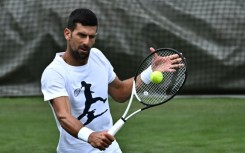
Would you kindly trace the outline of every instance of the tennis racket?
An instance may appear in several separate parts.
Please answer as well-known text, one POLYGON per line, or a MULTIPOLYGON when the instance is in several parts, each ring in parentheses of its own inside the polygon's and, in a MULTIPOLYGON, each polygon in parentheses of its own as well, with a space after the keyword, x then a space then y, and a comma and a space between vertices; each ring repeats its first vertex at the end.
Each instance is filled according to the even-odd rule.
POLYGON ((110 134, 114 136, 121 128, 125 123, 128 119, 142 111, 152 107, 160 105, 165 103, 174 97, 182 87, 186 81, 187 75, 187 67, 186 60, 183 55, 179 52, 173 49, 169 48, 161 48, 156 50, 147 56, 142 62, 138 68, 135 75, 133 83, 132 91, 127 108, 122 116, 113 126, 108 132, 110 134), (154 83, 150 81, 150 76, 152 71, 161 71, 164 78, 160 83, 154 83), (143 107, 126 116, 131 106, 134 96, 143 106, 143 107))

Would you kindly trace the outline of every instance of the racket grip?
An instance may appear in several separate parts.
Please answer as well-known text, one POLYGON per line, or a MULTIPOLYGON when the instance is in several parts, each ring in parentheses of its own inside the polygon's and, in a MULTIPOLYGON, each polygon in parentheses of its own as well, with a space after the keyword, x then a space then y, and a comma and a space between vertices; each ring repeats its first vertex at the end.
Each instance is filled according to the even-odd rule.
POLYGON ((121 118, 121 119, 118 120, 108 132, 110 134, 114 136, 121 128, 125 123, 125 120, 121 118))

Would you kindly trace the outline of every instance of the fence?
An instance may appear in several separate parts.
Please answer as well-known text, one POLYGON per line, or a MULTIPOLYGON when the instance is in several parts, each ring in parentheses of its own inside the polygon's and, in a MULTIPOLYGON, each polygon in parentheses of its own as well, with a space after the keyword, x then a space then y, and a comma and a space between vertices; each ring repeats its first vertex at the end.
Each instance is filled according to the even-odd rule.
POLYGON ((74 8, 83 7, 89 8, 95 12, 99 20, 99 28, 98 35, 95 46, 103 51, 114 67, 117 74, 121 79, 125 79, 134 75, 138 64, 149 52, 149 47, 161 48, 164 47, 177 49, 183 53, 187 58, 189 75, 186 84, 181 93, 184 94, 244 94, 245 88, 245 4, 244 0, 207 0, 203 1, 193 0, 126 0, 122 1, 118 0, 113 1, 109 0, 105 0, 101 1, 97 0, 92 1, 88 0, 73 0, 69 1, 65 0, 22 0, 18 1, 14 0, 2 0, 0 3, 0 72, 0 96, 26 96, 41 95, 40 86, 40 81, 41 75, 44 69, 52 60, 56 52, 65 51, 66 43, 63 35, 63 31, 66 25, 67 17, 74 8))

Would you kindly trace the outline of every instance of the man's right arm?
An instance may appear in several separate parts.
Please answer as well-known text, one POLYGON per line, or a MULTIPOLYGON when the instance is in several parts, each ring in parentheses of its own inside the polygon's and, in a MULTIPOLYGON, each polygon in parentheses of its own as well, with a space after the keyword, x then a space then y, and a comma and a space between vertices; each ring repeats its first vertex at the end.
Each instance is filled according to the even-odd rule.
POLYGON ((101 150, 105 150, 114 140, 114 137, 107 133, 107 131, 98 132, 89 131, 87 130, 90 130, 83 126, 81 122, 71 114, 71 111, 69 99, 67 96, 61 96, 63 97, 58 97, 51 100, 50 101, 58 120, 63 129, 64 129, 70 134, 76 138, 81 139, 83 139, 83 141, 86 141, 92 145, 92 146, 101 150), (84 139, 84 134, 86 138, 84 139))
POLYGON ((78 131, 83 127, 83 126, 80 121, 75 118, 75 117, 71 115, 71 110, 68 97, 64 96, 60 97, 50 100, 50 102, 55 112, 57 118, 63 129, 64 129, 68 132, 73 136, 77 138, 78 131))

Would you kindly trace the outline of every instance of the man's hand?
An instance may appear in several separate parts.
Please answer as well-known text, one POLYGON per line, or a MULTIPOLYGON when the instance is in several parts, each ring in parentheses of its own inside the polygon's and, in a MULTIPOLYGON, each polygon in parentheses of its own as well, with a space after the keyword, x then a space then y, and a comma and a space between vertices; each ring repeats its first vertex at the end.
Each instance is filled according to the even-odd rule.
POLYGON ((94 148, 98 148, 100 150, 104 150, 110 146, 115 139, 112 135, 108 134, 108 132, 107 131, 104 131, 100 132, 95 132, 91 133, 88 139, 88 143, 90 143, 94 148))
MULTIPOLYGON (((177 68, 183 67, 184 65, 180 63, 182 59, 180 58, 178 54, 175 54, 163 57, 159 56, 156 53, 153 58, 152 66, 152 70, 154 71, 169 72, 175 72, 177 68)), ((152 53, 153 51, 154 53, 155 49, 151 47, 150 50, 152 53)))

